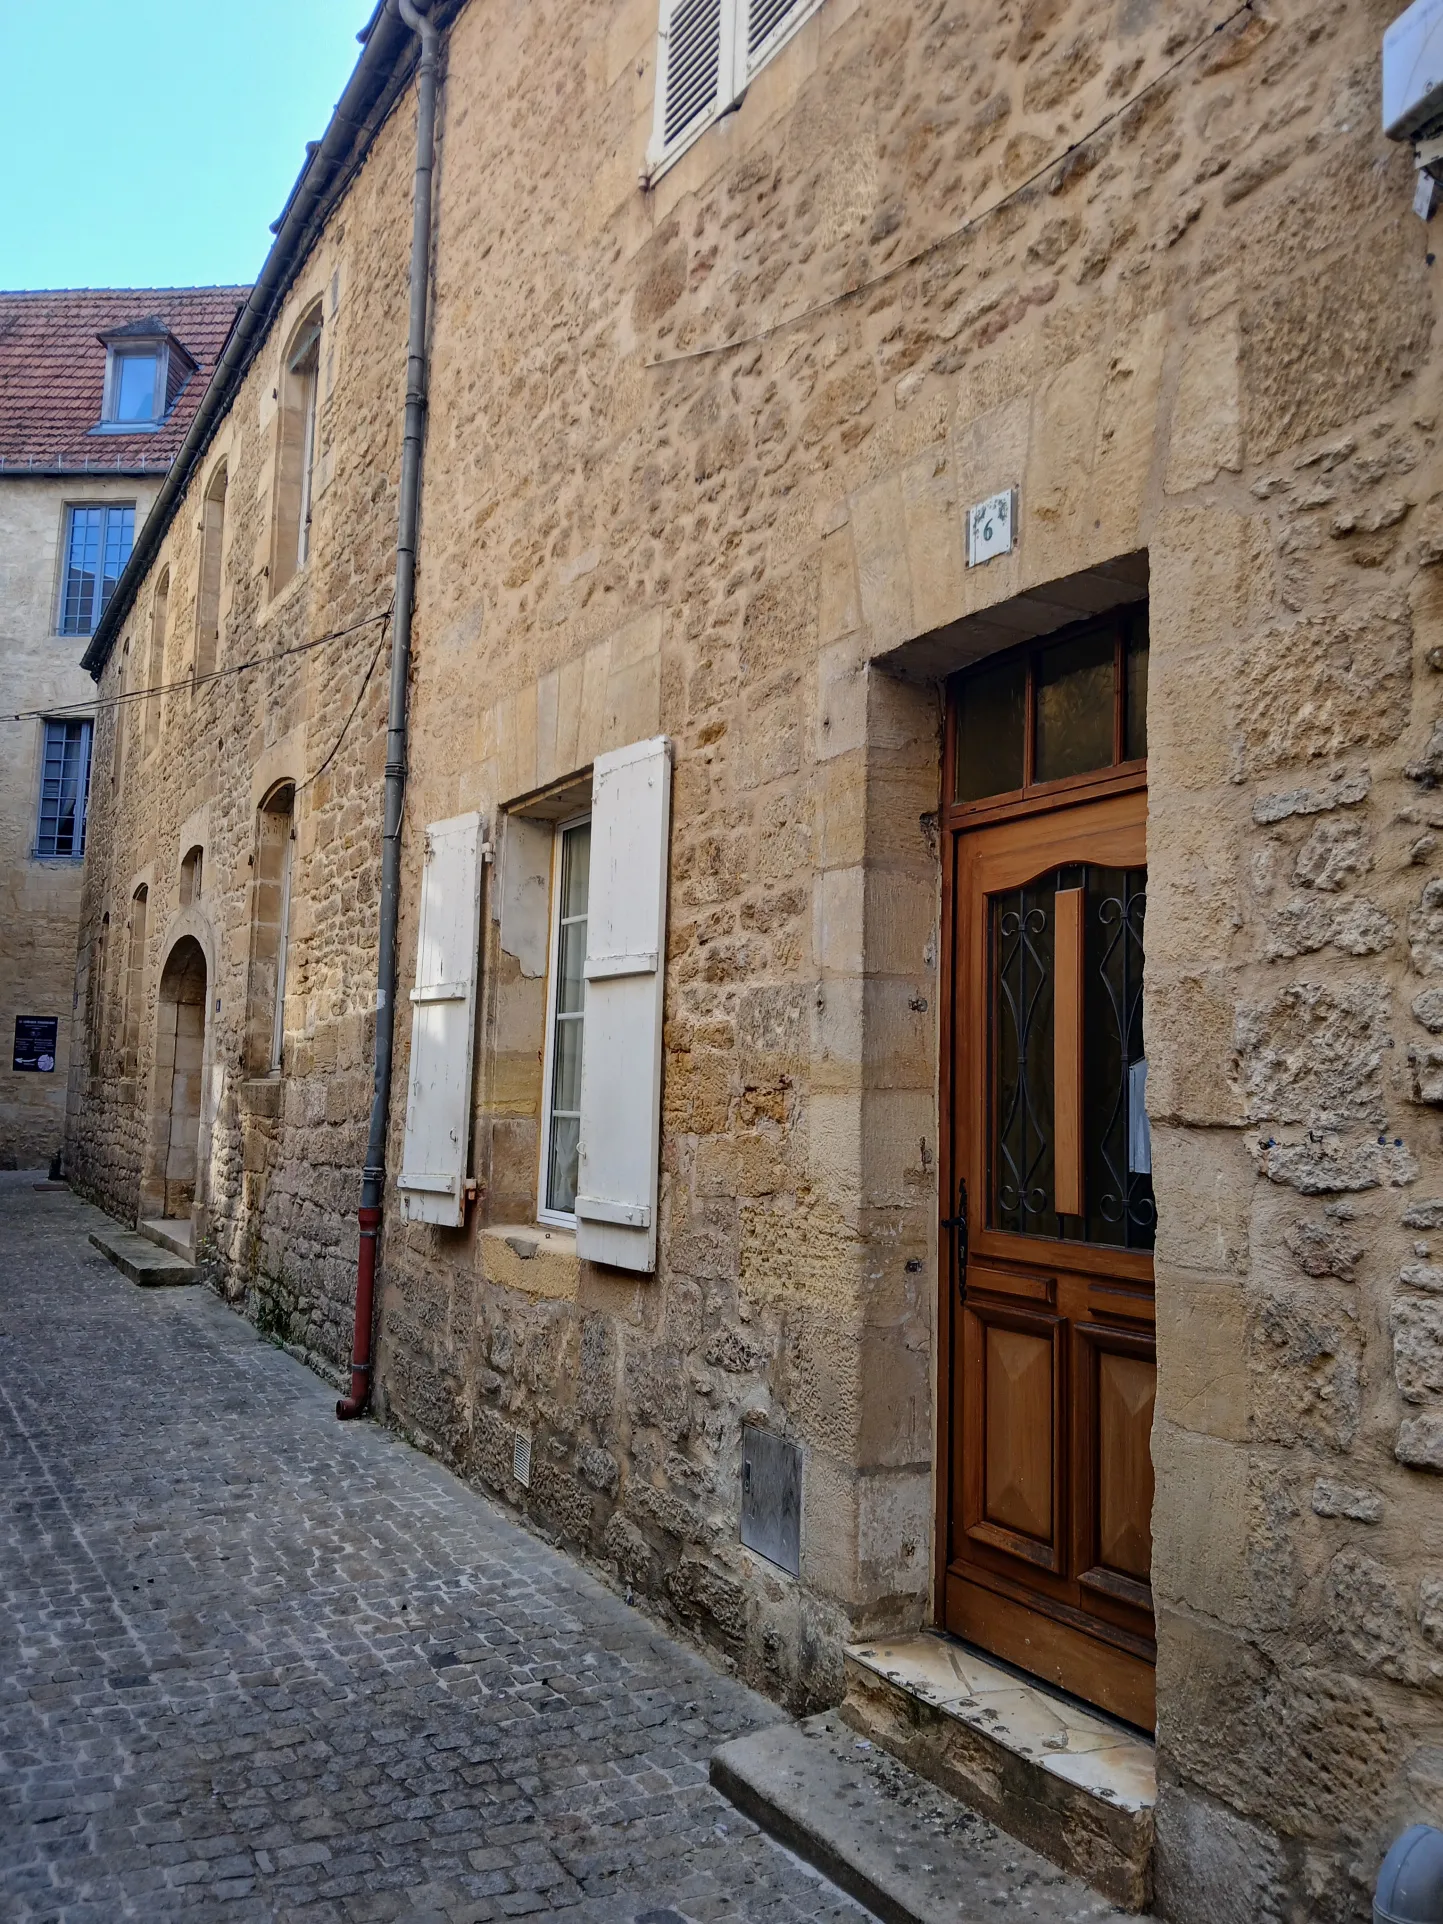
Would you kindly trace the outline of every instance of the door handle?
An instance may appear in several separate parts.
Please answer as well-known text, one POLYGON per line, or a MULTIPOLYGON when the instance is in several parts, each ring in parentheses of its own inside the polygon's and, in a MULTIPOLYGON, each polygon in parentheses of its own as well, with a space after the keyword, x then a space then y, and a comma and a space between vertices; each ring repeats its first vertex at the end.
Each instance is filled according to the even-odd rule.
POLYGON ((967 1183, 965 1178, 959 1179, 957 1213, 941 1220, 940 1227, 953 1233, 954 1255, 957 1272, 957 1288, 959 1301, 964 1293, 969 1244, 967 1183))

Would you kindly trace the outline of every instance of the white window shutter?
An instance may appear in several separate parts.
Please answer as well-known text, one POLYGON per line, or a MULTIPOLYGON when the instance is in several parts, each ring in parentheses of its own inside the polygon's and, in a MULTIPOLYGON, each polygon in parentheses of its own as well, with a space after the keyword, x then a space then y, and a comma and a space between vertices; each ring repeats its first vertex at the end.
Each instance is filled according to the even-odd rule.
POLYGON ((587 939, 585 1015, 580 1102, 579 1182, 576 1203, 578 1253, 587 1259, 647 1273, 656 1267, 662 1029, 672 744, 664 736, 603 755, 594 764, 587 939))
POLYGON ((820 0, 736 0, 740 15, 735 48, 735 91, 740 94, 759 69, 820 5, 820 0))
POLYGON ((480 929, 479 923, 482 821, 476 812, 430 825, 426 832, 415 983, 411 991, 412 1029, 402 1171, 397 1181, 405 1219, 454 1226, 464 1223, 480 929))
POLYGON ((653 171, 674 158, 708 126, 733 98, 737 6, 747 0, 661 0, 656 67, 655 119, 648 160, 653 171))

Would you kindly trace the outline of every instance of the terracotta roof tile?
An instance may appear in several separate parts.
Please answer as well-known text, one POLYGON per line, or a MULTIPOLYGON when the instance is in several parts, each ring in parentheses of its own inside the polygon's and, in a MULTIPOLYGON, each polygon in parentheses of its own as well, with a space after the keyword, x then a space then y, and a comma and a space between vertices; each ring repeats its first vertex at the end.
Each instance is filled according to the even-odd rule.
POLYGON ((0 294, 0 474, 15 468, 84 470, 164 471, 178 451, 249 288, 233 286, 166 289, 94 289, 0 294), (98 335, 158 319, 198 364, 159 429, 138 433, 92 432, 100 421, 107 351, 98 335))

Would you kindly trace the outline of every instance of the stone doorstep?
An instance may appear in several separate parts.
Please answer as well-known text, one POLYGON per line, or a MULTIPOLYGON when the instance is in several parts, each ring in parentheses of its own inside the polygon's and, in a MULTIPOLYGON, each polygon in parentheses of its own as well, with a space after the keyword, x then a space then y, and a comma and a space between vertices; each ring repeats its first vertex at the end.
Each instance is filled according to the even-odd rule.
POLYGON ((847 1695, 839 1713, 848 1725, 887 1749, 923 1776, 1130 1911, 1142 1910, 1150 1901, 1154 1803, 1156 1796, 1155 1751, 1150 1740, 1072 1700, 1030 1683, 957 1641, 934 1632, 850 1646, 844 1655, 847 1695))
POLYGON ((142 1287, 160 1287, 190 1284, 196 1280, 195 1266, 167 1249, 163 1249, 146 1236, 118 1225, 107 1225, 89 1232, 88 1241, 104 1255, 129 1279, 142 1287))
POLYGON ((193 1260, 193 1220, 188 1217, 180 1219, 141 1219, 137 1224, 138 1233, 189 1263, 193 1260))
POLYGON ((835 1711, 794 1723, 781 1722, 732 1741, 712 1755, 710 1780, 739 1810, 889 1924, 975 1924, 1000 1916, 1016 1924, 1122 1924, 1122 1915, 1096 1893, 899 1763, 868 1739, 860 1739, 835 1711))

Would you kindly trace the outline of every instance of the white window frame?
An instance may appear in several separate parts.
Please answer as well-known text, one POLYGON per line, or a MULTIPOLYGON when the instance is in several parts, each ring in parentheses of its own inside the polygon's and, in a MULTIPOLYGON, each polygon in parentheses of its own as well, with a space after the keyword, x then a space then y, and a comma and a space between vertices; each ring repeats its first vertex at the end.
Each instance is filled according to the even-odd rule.
POLYGON ((654 118, 643 183, 648 188, 694 145, 713 124, 741 103, 751 81, 821 7, 823 0, 800 0, 761 42, 753 56, 748 50, 749 17, 753 4, 764 4, 766 0, 719 0, 719 66, 717 91, 709 109, 701 114, 668 145, 665 134, 668 38, 671 19, 683 0, 661 0, 656 45, 654 118))
POLYGON ((163 339, 139 337, 108 348, 102 415, 98 430, 119 433, 147 432, 157 429, 165 418, 165 398, 168 388, 169 346, 163 339), (155 365, 155 384, 152 395, 152 411, 149 418, 136 421, 122 421, 117 418, 120 383, 120 363, 127 358, 151 358, 155 365))
MULTIPOLYGON (((574 1231, 578 1222, 575 1213, 551 1209, 546 1202, 550 1167, 553 1114, 552 1103, 561 941, 562 865, 563 840, 566 832, 591 823, 590 806, 555 823, 552 844, 550 930, 547 969, 547 990, 540 1154, 537 1190, 537 1222, 574 1231)), ((582 1036, 585 1048, 585 979, 583 974, 582 1036)), ((588 884, 588 921, 590 908, 590 888, 588 884)))

